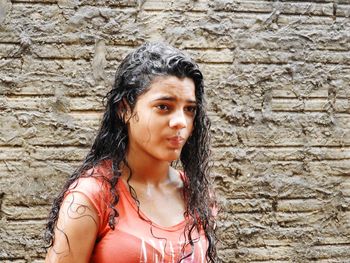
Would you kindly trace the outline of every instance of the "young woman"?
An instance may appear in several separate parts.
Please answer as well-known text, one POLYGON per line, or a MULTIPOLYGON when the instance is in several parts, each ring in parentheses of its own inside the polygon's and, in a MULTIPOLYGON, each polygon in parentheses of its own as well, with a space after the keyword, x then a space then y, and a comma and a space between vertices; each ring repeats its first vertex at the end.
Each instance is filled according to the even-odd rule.
POLYGON ((203 77, 197 65, 184 53, 164 43, 146 43, 128 55, 121 63, 117 71, 113 88, 107 95, 107 103, 101 126, 91 149, 81 167, 71 175, 59 195, 54 201, 47 226, 46 238, 50 244, 45 262, 112 262, 116 263, 161 262, 217 262, 213 213, 214 203, 211 196, 208 168, 209 144, 209 121, 205 111, 203 77), (180 164, 182 171, 175 169, 180 164))

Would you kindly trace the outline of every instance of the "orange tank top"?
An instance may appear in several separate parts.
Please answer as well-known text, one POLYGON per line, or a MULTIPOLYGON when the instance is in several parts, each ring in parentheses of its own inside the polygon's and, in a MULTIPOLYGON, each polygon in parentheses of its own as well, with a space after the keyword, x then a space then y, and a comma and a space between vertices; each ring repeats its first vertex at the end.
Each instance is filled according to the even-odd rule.
POLYGON ((92 176, 79 178, 77 182, 73 184, 71 188, 67 193, 78 192, 84 195, 91 203, 98 214, 99 219, 98 232, 97 238, 90 262, 101 263, 139 263, 143 262, 152 263, 177 263, 185 255, 192 251, 192 255, 180 262, 195 262, 197 263, 206 262, 205 258, 207 247, 207 241, 203 233, 197 235, 191 238, 195 241, 193 247, 188 244, 183 252, 185 240, 184 236, 185 220, 171 227, 166 227, 155 224, 144 214, 138 208, 127 187, 124 182, 120 179, 117 184, 117 190, 119 194, 119 200, 116 206, 119 215, 116 219, 115 229, 113 231, 108 224, 108 218, 111 210, 109 207, 110 193, 106 183, 101 176, 107 176, 111 173, 110 165, 95 167, 92 176))

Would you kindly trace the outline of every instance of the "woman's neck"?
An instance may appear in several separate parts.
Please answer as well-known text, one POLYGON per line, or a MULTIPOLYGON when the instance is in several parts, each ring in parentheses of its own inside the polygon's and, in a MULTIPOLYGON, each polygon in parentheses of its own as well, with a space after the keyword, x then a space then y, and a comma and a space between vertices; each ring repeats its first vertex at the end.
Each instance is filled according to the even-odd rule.
POLYGON ((158 186, 165 183, 169 182, 171 170, 170 163, 166 161, 158 160, 144 153, 133 153, 133 151, 129 149, 126 158, 129 168, 127 167, 125 165, 122 169, 122 176, 126 181, 129 177, 129 169, 131 169, 132 177, 132 181, 142 184, 158 186))

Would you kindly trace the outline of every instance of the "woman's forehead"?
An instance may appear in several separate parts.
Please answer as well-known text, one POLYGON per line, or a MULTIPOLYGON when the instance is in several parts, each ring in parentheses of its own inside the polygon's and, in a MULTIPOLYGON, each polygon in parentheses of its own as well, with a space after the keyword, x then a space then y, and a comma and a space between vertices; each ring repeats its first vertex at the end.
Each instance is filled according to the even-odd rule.
POLYGON ((143 97, 147 97, 149 99, 156 100, 160 98, 169 99, 173 98, 196 102, 195 91, 195 85, 192 79, 186 77, 184 78, 179 78, 175 76, 162 76, 160 77, 156 77, 151 83, 148 90, 143 95, 143 97))

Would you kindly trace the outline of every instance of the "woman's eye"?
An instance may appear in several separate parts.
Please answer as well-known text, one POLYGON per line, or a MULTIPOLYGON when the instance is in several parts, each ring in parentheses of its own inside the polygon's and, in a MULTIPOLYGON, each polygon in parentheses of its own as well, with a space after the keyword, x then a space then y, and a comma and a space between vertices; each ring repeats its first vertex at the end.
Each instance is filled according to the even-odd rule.
POLYGON ((166 111, 170 109, 169 108, 167 105, 158 105, 157 108, 162 111, 166 111))
POLYGON ((196 107, 194 106, 190 106, 186 108, 186 112, 187 111, 194 114, 196 111, 196 107))

